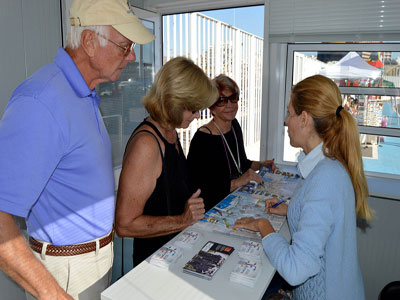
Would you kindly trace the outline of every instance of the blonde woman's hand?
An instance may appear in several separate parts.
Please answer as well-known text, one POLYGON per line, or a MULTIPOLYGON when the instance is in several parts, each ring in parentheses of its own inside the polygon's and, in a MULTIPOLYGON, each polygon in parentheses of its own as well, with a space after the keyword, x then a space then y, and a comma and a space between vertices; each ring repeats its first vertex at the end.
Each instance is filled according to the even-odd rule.
POLYGON ((274 208, 272 207, 280 201, 277 197, 273 197, 275 198, 266 199, 265 204, 265 209, 268 213, 269 214, 274 214, 278 215, 285 216, 287 215, 287 211, 288 207, 286 203, 282 203, 280 204, 274 208))
POLYGON ((199 220, 203 219, 205 211, 203 198, 199 197, 202 190, 198 189, 188 200, 186 203, 185 208, 183 214, 182 213, 183 224, 187 224, 188 226, 193 224, 199 220))

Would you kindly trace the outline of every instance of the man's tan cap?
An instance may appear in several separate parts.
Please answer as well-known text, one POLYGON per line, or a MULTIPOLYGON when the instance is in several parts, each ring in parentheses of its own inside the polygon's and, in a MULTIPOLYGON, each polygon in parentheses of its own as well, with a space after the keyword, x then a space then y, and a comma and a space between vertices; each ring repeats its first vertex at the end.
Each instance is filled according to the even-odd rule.
POLYGON ((71 26, 83 26, 106 25, 110 25, 127 38, 132 41, 141 44, 145 44, 154 40, 154 35, 144 26, 133 12, 129 3, 128 0, 74 0, 70 9, 70 22, 71 26))

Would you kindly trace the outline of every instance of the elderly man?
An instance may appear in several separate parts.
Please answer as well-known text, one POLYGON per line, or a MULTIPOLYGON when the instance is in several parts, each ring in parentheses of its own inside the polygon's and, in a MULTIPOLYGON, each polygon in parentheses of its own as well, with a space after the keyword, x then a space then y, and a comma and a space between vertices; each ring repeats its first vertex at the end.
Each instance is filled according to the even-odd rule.
POLYGON ((128 63, 136 59, 133 49, 136 43, 144 44, 152 41, 155 37, 140 22, 134 14, 126 0, 75 0, 71 6, 70 15, 71 28, 66 49, 60 48, 54 62, 42 68, 14 90, 0 125, 0 267, 28 292, 26 298, 51 299, 99 299, 101 291, 109 285, 113 259, 112 240, 112 228, 114 213, 114 183, 110 141, 98 108, 100 100, 94 88, 98 83, 117 80, 120 73, 128 63), (12 215, 25 217, 29 238, 29 247, 18 230, 12 215))

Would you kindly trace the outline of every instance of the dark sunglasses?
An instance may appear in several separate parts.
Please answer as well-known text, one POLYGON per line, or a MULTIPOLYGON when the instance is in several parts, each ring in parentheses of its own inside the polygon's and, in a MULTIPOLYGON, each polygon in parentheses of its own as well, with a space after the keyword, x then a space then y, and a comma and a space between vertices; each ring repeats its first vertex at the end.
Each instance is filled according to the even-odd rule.
POLYGON ((223 96, 219 97, 215 103, 216 106, 220 107, 225 106, 228 102, 229 101, 233 104, 237 103, 239 100, 239 94, 237 93, 235 93, 227 97, 223 96))

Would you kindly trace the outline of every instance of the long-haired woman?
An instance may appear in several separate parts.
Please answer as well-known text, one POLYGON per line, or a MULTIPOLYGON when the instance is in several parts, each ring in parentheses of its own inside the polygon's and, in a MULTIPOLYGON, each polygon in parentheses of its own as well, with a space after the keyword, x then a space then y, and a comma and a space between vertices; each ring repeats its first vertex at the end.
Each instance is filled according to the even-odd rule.
POLYGON ((294 287, 294 299, 365 299, 364 287, 357 254, 356 215, 369 220, 373 215, 367 204, 368 188, 363 169, 358 130, 355 120, 341 105, 342 99, 339 89, 333 81, 321 75, 316 75, 300 81, 293 89, 285 122, 288 127, 290 143, 293 147, 301 147, 303 151, 298 160, 298 167, 302 180, 294 193, 290 205, 282 204, 272 209, 277 200, 267 201, 266 208, 269 212, 287 216, 292 239, 291 243, 287 242, 279 233, 275 233, 269 221, 265 219, 244 218, 237 221, 235 226, 261 232, 263 247, 272 264, 286 281, 294 287))

